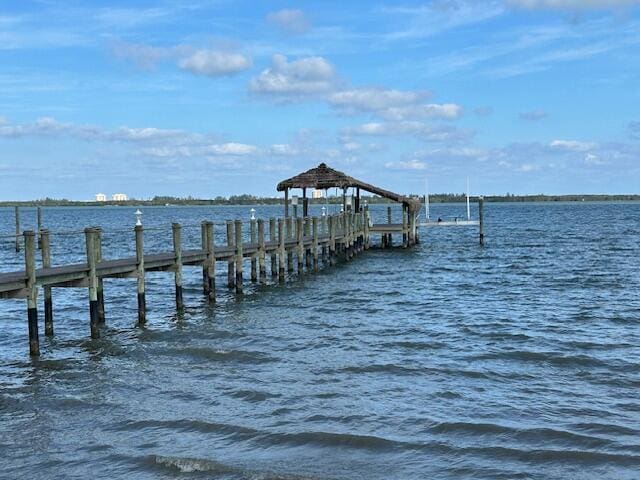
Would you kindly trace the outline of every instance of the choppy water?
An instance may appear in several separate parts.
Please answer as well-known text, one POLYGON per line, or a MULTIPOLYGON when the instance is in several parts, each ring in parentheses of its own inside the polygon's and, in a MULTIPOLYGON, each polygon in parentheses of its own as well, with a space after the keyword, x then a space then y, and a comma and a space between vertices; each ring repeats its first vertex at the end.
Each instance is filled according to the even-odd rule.
MULTIPOLYGON (((410 479, 419 478, 532 479, 640 479, 640 204, 487 204, 487 247, 479 248, 475 229, 438 229, 422 235, 422 244, 411 250, 373 251, 317 275, 294 276, 284 285, 248 286, 240 299, 225 289, 222 268, 218 268, 218 305, 207 307, 202 294, 200 269, 185 269, 185 315, 175 316, 171 273, 148 274, 148 325, 137 329, 135 281, 108 279, 105 283, 107 321, 100 340, 90 341, 86 290, 54 289, 55 338, 47 339, 41 334, 41 359, 28 358, 25 301, 0 301, 0 478, 410 479)), ((45 209, 45 225, 55 231, 100 224, 105 228, 105 258, 133 253, 132 233, 108 233, 133 223, 132 208, 99 209, 45 209)), ((249 216, 246 207, 168 208, 144 209, 145 224, 152 225, 249 216)), ((83 258, 81 236, 52 237, 54 263, 83 258)), ((1 272, 22 264, 6 239, 0 242, 1 272)), ((149 250, 168 249, 171 234, 170 229, 147 236, 149 250)), ((464 206, 434 206, 433 215, 447 217, 464 215, 464 206)), ((12 210, 0 210, 0 232, 12 230, 12 210)), ((199 230, 195 226, 182 235, 199 243, 199 230)), ((256 207, 264 217, 281 213, 272 207, 256 207)), ((33 223, 33 210, 23 220, 33 223)))

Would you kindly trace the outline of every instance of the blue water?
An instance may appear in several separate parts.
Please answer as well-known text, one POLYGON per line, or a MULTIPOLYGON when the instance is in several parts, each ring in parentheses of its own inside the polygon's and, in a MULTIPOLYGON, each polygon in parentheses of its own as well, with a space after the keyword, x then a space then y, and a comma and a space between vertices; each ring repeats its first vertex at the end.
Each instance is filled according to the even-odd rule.
MULTIPOLYGON (((55 337, 45 339, 41 326, 41 358, 32 360, 28 354, 25 300, 0 300, 0 478, 282 479, 640 479, 640 203, 486 204, 486 247, 479 247, 476 228, 440 228, 422 232, 420 245, 408 250, 371 250, 316 275, 291 275, 285 284, 246 285, 243 297, 225 288, 226 268, 218 263, 217 305, 208 306, 201 291, 201 269, 185 269, 185 314, 175 314, 171 273, 149 273, 147 282, 148 324, 137 328, 135 279, 105 280, 106 322, 99 340, 90 340, 86 289, 54 289, 55 337)), ((44 208, 44 224, 52 231, 72 232, 90 225, 101 225, 105 232, 105 259, 133 254, 134 208, 44 208)), ((186 247, 200 244, 199 221, 214 219, 222 243, 222 220, 249 217, 248 207, 145 207, 143 223, 151 229, 144 238, 149 251, 170 250, 172 220, 188 225, 183 234, 186 247)), ((82 234, 52 235, 54 265, 83 260, 82 234)), ((24 259, 13 251, 11 239, 0 238, 0 272, 21 268, 24 259)), ((431 213, 444 219, 465 214, 463 205, 434 205, 431 213)), ((12 209, 0 209, 0 234, 13 231, 12 209)), ((278 207, 254 206, 264 219, 282 213, 278 207)), ((35 210, 22 214, 25 228, 34 225, 35 210)), ((373 207, 376 218, 386 218, 386 207, 373 207)))

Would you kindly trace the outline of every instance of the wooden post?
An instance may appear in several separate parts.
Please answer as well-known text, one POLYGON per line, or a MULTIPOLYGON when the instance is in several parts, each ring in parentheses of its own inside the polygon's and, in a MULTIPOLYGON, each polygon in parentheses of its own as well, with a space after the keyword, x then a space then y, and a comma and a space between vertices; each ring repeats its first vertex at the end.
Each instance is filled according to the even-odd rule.
POLYGON ((313 261, 313 268, 316 273, 319 269, 318 262, 318 218, 314 216, 312 219, 312 233, 313 239, 312 243, 313 261))
POLYGON ((304 229, 303 224, 304 219, 300 217, 296 219, 296 230, 297 252, 297 270, 299 274, 303 273, 304 252, 303 233, 304 229))
POLYGON ((336 223, 336 217, 330 216, 328 220, 329 238, 329 265, 335 265, 336 259, 335 245, 336 223))
MULTIPOLYGON (((44 286, 44 305, 45 327, 45 336, 53 336, 53 319, 52 296, 52 290, 50 286, 44 286)), ((40 231, 41 245, 42 265, 45 269, 51 267, 51 260, 50 239, 49 232, 46 228, 40 231)))
POLYGON ((181 313, 184 309, 182 279, 182 257, 181 234, 181 225, 177 223, 172 223, 174 262, 175 293, 176 309, 181 313))
POLYGON ((369 226, 370 218, 370 213, 367 205, 364 208, 364 248, 365 250, 369 249, 370 245, 370 224, 369 226))
MULTIPOLYGON (((228 288, 235 288, 235 258, 233 254, 228 260, 228 288)), ((226 227, 227 243, 228 247, 234 247, 235 244, 234 239, 234 226, 233 221, 226 221, 226 227)), ((232 249, 235 250, 235 248, 232 249)))
MULTIPOLYGON (((311 219, 305 216, 304 219, 303 243, 303 244, 310 235, 311 225, 311 219)), ((311 248, 305 248, 305 262, 307 271, 310 271, 312 267, 312 261, 311 248)))
POLYGON ((259 218, 258 223, 258 259, 259 273, 259 277, 261 281, 265 281, 266 277, 266 266, 265 262, 266 258, 265 243, 264 220, 259 218))
POLYGON ((207 288, 206 289, 209 302, 214 303, 215 301, 215 251, 214 230, 214 226, 213 222, 207 221, 205 223, 205 237, 206 241, 205 248, 207 254, 207 258, 205 264, 205 271, 207 288))
POLYGON ((20 222, 19 207, 15 205, 14 209, 15 221, 15 251, 18 252, 20 251, 20 222))
POLYGON ((208 250, 207 233, 207 222, 202 220, 201 225, 201 245, 202 249, 207 255, 207 259, 203 262, 202 267, 203 291, 204 295, 208 296, 209 292, 209 284, 207 272, 208 266, 208 255, 207 248, 208 250))
MULTIPOLYGON (((36 209, 37 219, 37 230, 39 233, 42 229, 42 214, 41 207, 37 205, 36 209)), ((42 238, 38 237, 38 249, 41 249, 41 239, 42 238)))
POLYGON ((89 303, 90 311, 90 324, 91 338, 95 339, 99 338, 99 332, 98 328, 99 324, 97 288, 98 283, 96 269, 98 255, 97 250, 97 233, 96 229, 90 228, 85 228, 86 251, 88 270, 89 303))
POLYGON ((38 322, 37 303, 36 263, 36 255, 35 257, 36 244, 35 233, 32 231, 24 231, 25 257, 26 284, 27 292, 28 324, 30 355, 37 356, 40 354, 39 345, 38 322))
MULTIPOLYGON (((98 317, 99 323, 104 324, 105 322, 104 290, 104 285, 102 277, 98 277, 97 295, 98 301, 98 317)), ((102 251, 102 229, 98 227, 96 230, 96 239, 97 259, 97 263, 103 262, 102 251)))
POLYGON ((284 214, 285 218, 289 216, 289 204, 288 193, 289 189, 287 188, 285 188, 284 192, 285 198, 284 203, 285 201, 284 210, 284 214))
MULTIPOLYGON (((321 217, 320 224, 320 234, 324 237, 328 234, 327 221, 327 213, 321 217)), ((321 256, 324 266, 327 262, 327 257, 328 247, 327 243, 322 243, 321 250, 321 256)))
POLYGON ((284 221, 281 217, 278 221, 278 239, 279 245, 278 249, 279 265, 278 274, 280 282, 284 282, 285 274, 285 244, 284 225, 284 221))
MULTIPOLYGON (((275 218, 270 218, 269 223, 269 239, 272 244, 276 242, 276 222, 275 218)), ((270 255, 271 263, 271 276, 273 277, 277 276, 278 272, 277 259, 277 254, 275 249, 270 255)))
POLYGON ((242 220, 235 220, 235 235, 236 253, 235 260, 236 268, 235 281, 236 293, 242 294, 243 290, 243 248, 242 225, 242 220))
POLYGON ((356 212, 360 212, 360 187, 356 187, 355 209, 356 212))
MULTIPOLYGON (((258 277, 257 270, 257 253, 252 255, 250 260, 251 268, 251 282, 256 282, 258 277)), ((254 245, 257 243, 256 219, 252 219, 250 222, 250 243, 254 245)))
MULTIPOLYGON (((393 245, 392 233, 388 233, 387 236, 386 244, 387 248, 391 248, 393 245)), ((392 209, 389 205, 387 208, 387 216, 388 224, 392 224, 392 209)))
POLYGON ((144 260, 143 237, 143 227, 140 225, 136 225, 134 229, 135 234, 136 254, 136 266, 137 288, 138 318, 138 324, 143 325, 146 321, 146 309, 145 286, 145 273, 144 260))
POLYGON ((415 243, 415 238, 414 225, 415 227, 414 215, 409 206, 406 207, 406 208, 408 220, 408 242, 409 246, 413 246, 415 243))
POLYGON ((408 245, 407 231, 408 229, 408 218, 406 209, 405 209, 403 205, 402 214, 403 215, 402 222, 402 245, 405 249, 408 245))
MULTIPOLYGON (((291 217, 286 217, 286 236, 287 240, 294 238, 293 231, 293 221, 291 217)), ((288 250, 287 253, 287 270, 289 273, 293 271, 293 250, 288 250)))
POLYGON ((481 195, 478 200, 479 216, 479 239, 480 245, 484 245, 484 214, 483 209, 484 211, 484 199, 481 195))

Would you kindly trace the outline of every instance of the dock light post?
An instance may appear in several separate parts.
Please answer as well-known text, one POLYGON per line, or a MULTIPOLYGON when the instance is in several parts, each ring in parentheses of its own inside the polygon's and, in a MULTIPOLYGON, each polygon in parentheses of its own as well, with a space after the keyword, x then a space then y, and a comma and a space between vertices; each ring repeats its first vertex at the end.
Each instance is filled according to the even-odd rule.
POLYGON ((340 212, 343 213, 344 213, 344 205, 341 205, 340 212))
POLYGON ((250 220, 254 220, 256 219, 255 214, 256 210, 253 208, 250 209, 251 216, 250 220))
POLYGON ((142 226, 142 213, 138 208, 134 214, 136 217, 136 226, 142 226))
POLYGON ((294 217, 297 217, 298 198, 298 197, 299 196, 292 196, 291 203, 293 207, 294 217))
POLYGON ((324 217, 326 216, 326 207, 324 206, 322 206, 322 212, 321 216, 324 217))
POLYGON ((347 211, 351 211, 352 209, 353 199, 353 195, 352 197, 351 195, 346 197, 346 203, 347 211))

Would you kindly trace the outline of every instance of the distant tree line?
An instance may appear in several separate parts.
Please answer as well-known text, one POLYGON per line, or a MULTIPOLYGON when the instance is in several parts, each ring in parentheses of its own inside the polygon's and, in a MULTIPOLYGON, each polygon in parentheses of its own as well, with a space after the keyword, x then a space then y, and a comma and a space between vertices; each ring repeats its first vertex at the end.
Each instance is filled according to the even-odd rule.
MULTIPOLYGON (((132 199, 125 201, 108 201, 102 202, 47 198, 29 201, 0 201, 0 206, 125 206, 204 205, 275 205, 283 203, 283 197, 262 197, 245 194, 226 197, 220 196, 209 199, 200 199, 192 197, 156 196, 150 199, 132 199)), ((489 195, 484 197, 486 202, 571 202, 594 201, 640 201, 640 194, 610 195, 606 194, 596 195, 543 195, 516 195, 508 193, 504 195, 489 195)), ((466 193, 441 193, 429 195, 430 203, 458 203, 466 201, 466 193)), ((373 195, 361 195, 361 202, 366 201, 371 204, 386 203, 394 203, 391 200, 373 195)), ((329 203, 338 204, 342 202, 342 196, 308 200, 310 203, 319 204, 329 203)), ((424 202, 424 195, 411 195, 415 198, 419 198, 424 202)), ((477 197, 473 196, 471 200, 476 201, 477 197)))

